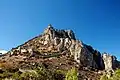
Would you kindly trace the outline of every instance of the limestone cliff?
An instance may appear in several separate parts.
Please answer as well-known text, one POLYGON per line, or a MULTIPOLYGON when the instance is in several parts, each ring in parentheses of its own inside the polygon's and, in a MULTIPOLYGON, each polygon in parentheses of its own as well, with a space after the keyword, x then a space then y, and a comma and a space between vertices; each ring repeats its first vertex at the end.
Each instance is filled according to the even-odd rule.
POLYGON ((74 58, 74 59, 78 64, 83 66, 85 67, 89 67, 101 70, 105 69, 106 70, 111 70, 116 68, 116 66, 115 64, 117 61, 115 57, 105 54, 104 53, 101 57, 101 53, 99 51, 95 50, 89 45, 87 45, 81 41, 76 39, 74 32, 71 30, 61 30, 55 29, 52 25, 48 25, 48 26, 41 35, 38 36, 32 39, 17 47, 12 49, 12 50, 7 53, 11 56, 16 55, 20 55, 30 57, 36 57, 40 58, 42 57, 47 58, 45 57, 49 58, 49 56, 59 55, 64 54, 74 58))

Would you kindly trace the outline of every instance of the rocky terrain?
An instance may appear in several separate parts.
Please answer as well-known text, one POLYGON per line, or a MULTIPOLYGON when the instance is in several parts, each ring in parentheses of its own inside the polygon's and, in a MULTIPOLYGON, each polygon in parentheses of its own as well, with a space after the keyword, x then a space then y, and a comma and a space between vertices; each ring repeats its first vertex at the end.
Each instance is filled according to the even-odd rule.
POLYGON ((113 71, 118 68, 119 68, 120 64, 116 57, 107 53, 101 53, 97 50, 96 50, 90 45, 88 45, 79 40, 77 40, 73 31, 71 30, 61 30, 55 29, 52 25, 48 25, 48 26, 41 35, 37 36, 34 38, 28 41, 23 44, 11 49, 8 53, 0 57, 0 79, 4 79, 23 80, 63 80, 65 79, 65 75, 67 71, 73 68, 73 67, 77 69, 78 73, 78 80, 99 80, 101 74, 106 73, 109 75, 110 75, 115 72, 113 71), (36 78, 30 77, 30 76, 26 78, 22 77, 23 78, 18 78, 18 76, 19 76, 26 72, 31 72, 35 74, 37 74, 41 69, 41 67, 44 72, 44 74, 42 73, 39 74, 43 76, 40 76, 36 78), (6 73, 6 71, 10 73, 11 74, 2 75, 4 74, 6 73), (12 76, 16 76, 17 75, 17 78, 12 76), (15 75, 14 73, 16 73, 16 75, 15 75))

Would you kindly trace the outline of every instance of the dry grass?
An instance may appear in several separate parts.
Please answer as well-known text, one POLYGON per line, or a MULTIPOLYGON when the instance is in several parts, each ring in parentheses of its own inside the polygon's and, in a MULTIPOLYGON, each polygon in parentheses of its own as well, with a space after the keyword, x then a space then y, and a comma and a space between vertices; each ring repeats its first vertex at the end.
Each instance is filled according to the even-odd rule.
POLYGON ((9 69, 15 67, 15 65, 11 62, 0 62, 0 68, 7 69, 9 69))

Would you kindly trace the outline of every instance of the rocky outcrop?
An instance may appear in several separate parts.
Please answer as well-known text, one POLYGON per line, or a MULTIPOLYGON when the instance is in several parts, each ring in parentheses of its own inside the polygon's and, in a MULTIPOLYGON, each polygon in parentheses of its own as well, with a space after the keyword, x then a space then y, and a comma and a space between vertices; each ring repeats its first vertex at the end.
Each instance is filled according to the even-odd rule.
POLYGON ((112 72, 114 68, 115 70, 118 66, 119 62, 118 62, 116 57, 107 53, 105 53, 102 55, 105 67, 106 72, 107 71, 111 71, 112 69, 112 72))
POLYGON ((113 70, 113 59, 111 55, 107 54, 103 54, 103 59, 105 66, 105 70, 113 70))
POLYGON ((83 42, 75 39, 75 36, 72 30, 58 30, 54 29, 50 24, 48 27, 44 32, 44 34, 50 35, 48 36, 50 37, 46 36, 48 37, 45 39, 52 41, 51 42, 51 44, 53 40, 54 43, 53 44, 54 46, 57 45, 58 51, 61 52, 65 50, 66 49, 70 51, 70 54, 74 56, 74 60, 80 64, 84 66, 88 66, 95 67, 97 66, 93 58, 93 56, 92 52, 89 51, 86 47, 83 42), (48 39, 47 38, 48 38, 50 38, 48 39))
POLYGON ((93 54, 88 50, 84 44, 85 43, 81 43, 83 42, 76 40, 75 42, 73 39, 70 49, 69 47, 71 54, 72 55, 73 55, 75 60, 80 64, 84 66, 96 67, 96 64, 94 60, 93 59, 93 54))
POLYGON ((27 42, 24 43, 24 44, 17 47, 13 49, 9 52, 11 56, 14 55, 20 55, 29 56, 29 57, 37 54, 42 55, 43 55, 43 53, 46 55, 53 55, 57 54, 55 53, 60 54, 64 52, 64 54, 67 50, 67 53, 65 53, 70 55, 68 56, 73 56, 75 61, 80 65, 82 65, 86 67, 90 67, 95 68, 100 70, 101 68, 101 70, 105 68, 105 70, 111 70, 117 66, 114 65, 118 64, 115 62, 117 61, 115 57, 105 54, 104 53, 102 57, 101 54, 99 51, 95 50, 89 45, 84 44, 82 41, 76 39, 75 36, 74 32, 71 30, 59 30, 52 27, 52 25, 50 25, 44 30, 43 34, 40 35, 32 39, 27 42))
POLYGON ((75 36, 72 30, 62 30, 54 29, 51 24, 50 26, 49 24, 48 28, 46 28, 43 34, 45 34, 46 36, 46 34, 50 36, 45 39, 50 39, 51 40, 55 38, 55 37, 64 38, 74 39, 75 41, 75 36))

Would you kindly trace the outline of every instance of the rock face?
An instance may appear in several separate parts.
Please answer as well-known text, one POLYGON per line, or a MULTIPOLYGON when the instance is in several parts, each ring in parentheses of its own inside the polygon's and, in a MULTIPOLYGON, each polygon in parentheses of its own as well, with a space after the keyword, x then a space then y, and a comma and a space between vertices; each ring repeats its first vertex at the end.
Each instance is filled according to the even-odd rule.
POLYGON ((113 69, 113 65, 112 62, 113 64, 113 60, 112 56, 111 56, 108 54, 103 54, 103 59, 105 66, 105 70, 112 70, 113 69))
POLYGON ((101 56, 103 56, 104 66, 105 64, 105 70, 108 71, 112 70, 117 68, 117 64, 119 63, 116 58, 116 57, 106 53, 105 53, 101 56))
POLYGON ((86 67, 90 67, 98 69, 104 69, 105 67, 105 70, 113 69, 113 68, 116 58, 113 58, 113 57, 106 54, 103 55, 103 59, 100 52, 96 50, 95 50, 90 46, 83 43, 82 41, 76 40, 74 32, 71 30, 61 30, 55 29, 51 26, 53 25, 49 25, 45 30, 42 35, 40 35, 30 40, 22 45, 19 46, 13 49, 9 52, 11 56, 14 55, 20 55, 31 56, 35 56, 39 53, 41 55, 43 55, 44 52, 44 55, 49 55, 56 54, 56 53, 60 54, 66 51, 70 53, 65 53, 68 54, 71 56, 73 56, 75 61, 80 65, 82 65, 86 67))

